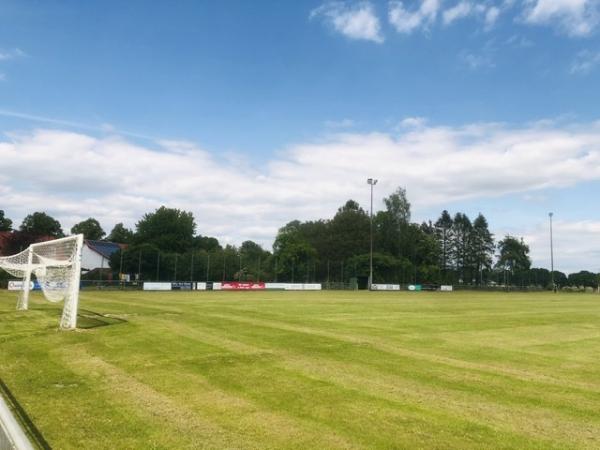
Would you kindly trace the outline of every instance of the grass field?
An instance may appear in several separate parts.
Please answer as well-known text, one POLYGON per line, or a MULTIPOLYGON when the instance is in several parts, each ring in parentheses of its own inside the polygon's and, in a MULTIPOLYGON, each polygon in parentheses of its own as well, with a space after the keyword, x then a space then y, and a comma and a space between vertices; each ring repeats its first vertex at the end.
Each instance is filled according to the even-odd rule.
POLYGON ((82 292, 80 324, 87 328, 74 332, 57 332, 60 305, 45 303, 37 293, 29 312, 15 312, 15 294, 0 290, 0 377, 52 448, 94 449, 157 448, 382 448, 600 448, 600 295, 455 293, 279 292, 206 293, 82 292))

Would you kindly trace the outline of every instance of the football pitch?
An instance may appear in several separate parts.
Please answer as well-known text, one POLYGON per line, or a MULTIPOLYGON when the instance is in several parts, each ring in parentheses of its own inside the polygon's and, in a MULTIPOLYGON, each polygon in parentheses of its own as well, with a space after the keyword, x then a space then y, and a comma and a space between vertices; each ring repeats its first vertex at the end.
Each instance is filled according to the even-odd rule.
POLYGON ((172 448, 256 449, 449 448, 600 448, 600 296, 571 294, 468 293, 300 292, 142 292, 82 291, 78 332, 56 331, 62 304, 50 304, 34 293, 30 312, 15 312, 15 292, 0 291, 0 380, 26 414, 49 447, 81 449, 172 448))

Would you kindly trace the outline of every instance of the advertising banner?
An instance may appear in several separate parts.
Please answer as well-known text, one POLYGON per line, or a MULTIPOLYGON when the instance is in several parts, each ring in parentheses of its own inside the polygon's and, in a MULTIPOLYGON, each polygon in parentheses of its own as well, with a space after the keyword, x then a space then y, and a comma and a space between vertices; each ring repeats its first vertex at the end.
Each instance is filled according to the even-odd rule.
MULTIPOLYGON (((19 291, 23 289, 23 281, 19 280, 9 280, 8 283, 8 290, 11 291, 19 291)), ((30 284, 30 290, 41 290, 41 287, 37 281, 31 281, 30 284)))
POLYGON ((453 286, 451 285, 441 285, 440 287, 440 291, 453 291, 453 286))
POLYGON ((323 286, 319 283, 265 283, 265 288, 269 290, 287 290, 285 291, 292 290, 321 290, 323 286))
POLYGON ((172 283, 168 282, 144 282, 143 285, 143 290, 148 291, 170 291, 172 288, 172 283))
POLYGON ((399 291, 400 289, 400 285, 398 284, 372 284, 371 286, 371 290, 384 291, 399 291))
POLYGON ((222 290, 265 290, 265 283, 261 282, 224 282, 220 285, 222 290))
POLYGON ((408 288, 409 291, 421 291, 422 289, 422 285, 418 284, 414 284, 416 285, 409 285, 408 288))
POLYGON ((189 282, 175 282, 171 283, 171 289, 174 290, 192 290, 193 286, 193 283, 189 282))

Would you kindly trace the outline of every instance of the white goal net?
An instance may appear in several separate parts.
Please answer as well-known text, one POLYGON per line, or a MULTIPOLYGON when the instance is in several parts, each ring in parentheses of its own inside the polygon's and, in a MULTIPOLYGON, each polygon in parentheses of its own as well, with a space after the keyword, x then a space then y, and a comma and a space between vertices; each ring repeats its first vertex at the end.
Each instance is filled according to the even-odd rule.
POLYGON ((23 310, 28 309, 30 287, 33 275, 37 280, 46 299, 51 302, 65 301, 59 328, 66 329, 72 329, 76 327, 81 265, 81 254, 83 243, 83 234, 49 241, 32 244, 25 250, 15 255, 0 258, 0 267, 12 275, 23 280, 22 287, 16 309, 23 310))

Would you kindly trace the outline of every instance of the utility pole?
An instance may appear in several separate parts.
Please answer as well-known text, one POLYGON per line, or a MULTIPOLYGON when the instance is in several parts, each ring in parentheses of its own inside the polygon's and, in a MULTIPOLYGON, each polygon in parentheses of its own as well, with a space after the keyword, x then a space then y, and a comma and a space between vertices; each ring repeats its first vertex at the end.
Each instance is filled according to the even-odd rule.
POLYGON ((210 281, 209 280, 209 276, 210 262, 210 255, 211 254, 207 253, 207 263, 206 278, 206 282, 210 281))
POLYGON ((372 178, 368 178, 367 182, 370 186, 370 251, 369 270, 368 285, 368 289, 371 290, 372 283, 373 279, 373 187, 377 184, 378 180, 372 178))
POLYGON ((194 266, 194 252, 192 249, 191 256, 190 274, 190 282, 193 283, 194 278, 193 274, 194 266))
POLYGON ((553 233, 552 224, 553 212, 549 212, 550 230, 550 241, 551 263, 551 281, 553 292, 557 292, 555 283, 554 274, 554 269, 553 248, 553 233))

